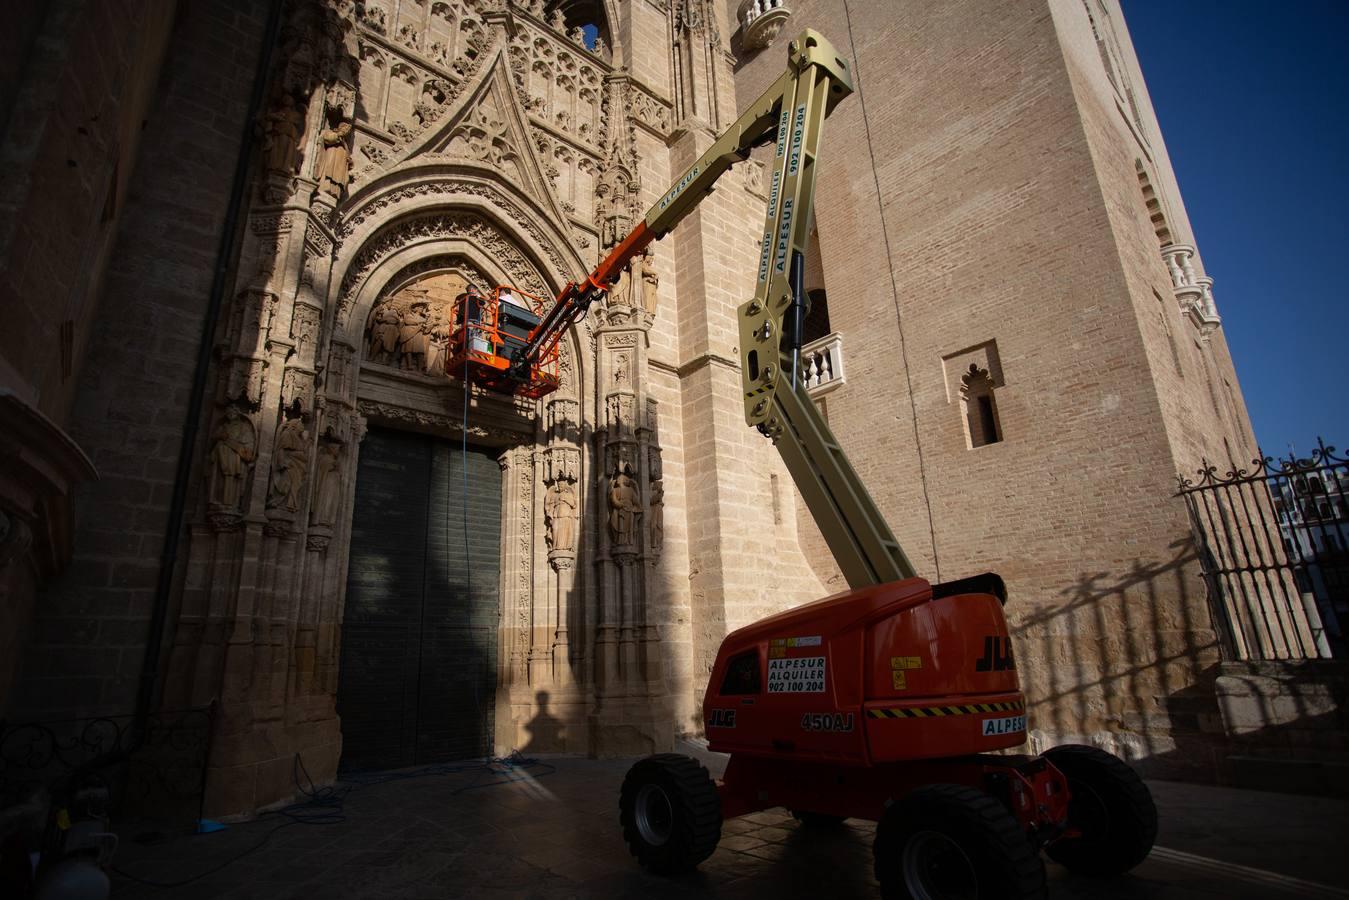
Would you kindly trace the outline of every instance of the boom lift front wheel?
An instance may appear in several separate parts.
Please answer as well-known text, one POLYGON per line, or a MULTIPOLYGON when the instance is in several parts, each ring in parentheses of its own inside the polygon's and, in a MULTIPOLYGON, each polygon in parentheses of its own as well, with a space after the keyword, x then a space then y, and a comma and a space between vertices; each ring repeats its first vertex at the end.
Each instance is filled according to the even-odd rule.
POLYGON ((1094 747, 1082 745, 1064 745, 1045 751, 1044 756, 1067 778, 1070 796, 1069 825, 1079 833, 1052 843, 1045 850, 1049 857, 1074 872, 1098 876, 1118 875, 1141 863, 1149 854, 1157 833, 1157 812, 1149 790, 1139 776, 1126 763, 1109 753, 1094 747))
POLYGON ((876 876, 886 900, 1042 900, 1048 895, 1043 861, 1018 822, 997 799, 982 791, 956 784, 935 784, 918 788, 887 810, 877 827, 874 849, 876 876))
POLYGON ((695 760, 678 754, 658 754, 637 762, 625 776, 620 795, 620 816, 625 839, 631 852, 643 866, 658 874, 671 875, 691 870, 713 853, 719 840, 722 822, 720 800, 715 784, 705 768, 695 760))

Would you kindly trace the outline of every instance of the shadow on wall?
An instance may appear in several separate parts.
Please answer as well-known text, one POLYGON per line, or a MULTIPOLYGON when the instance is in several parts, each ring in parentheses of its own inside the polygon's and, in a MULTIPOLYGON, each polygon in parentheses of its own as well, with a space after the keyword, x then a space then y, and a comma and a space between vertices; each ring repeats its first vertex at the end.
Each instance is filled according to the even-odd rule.
POLYGON ((518 750, 525 755, 541 752, 556 752, 565 746, 565 723, 549 712, 550 693, 541 689, 536 695, 537 713, 523 728, 530 735, 529 742, 518 750))
POLYGON ((1138 763, 1140 770, 1149 775, 1210 780, 1223 742, 1223 726, 1214 691, 1219 671, 1219 647, 1202 598, 1194 596, 1192 570, 1197 561, 1191 540, 1172 543, 1173 556, 1159 563, 1136 559, 1125 573, 1084 572, 1062 593, 1067 603, 1018 616, 1015 597, 1008 601, 1024 688, 1030 701, 1030 749, 1038 752, 1060 743, 1090 743, 1138 763))

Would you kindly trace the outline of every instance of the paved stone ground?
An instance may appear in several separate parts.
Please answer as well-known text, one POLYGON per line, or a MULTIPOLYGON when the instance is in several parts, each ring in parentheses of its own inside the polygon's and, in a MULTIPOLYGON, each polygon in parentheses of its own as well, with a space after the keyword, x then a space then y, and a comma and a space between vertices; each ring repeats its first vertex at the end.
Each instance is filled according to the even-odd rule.
MULTIPOLYGON (((481 772, 462 771, 359 786, 346 796, 340 810, 308 810, 338 820, 330 824, 298 824, 273 814, 214 834, 170 837, 151 842, 130 827, 123 832, 117 868, 143 879, 171 883, 220 867, 217 871, 181 887, 157 888, 118 876, 114 898, 249 898, 255 900, 364 898, 533 897, 877 897, 879 892, 871 874, 872 823, 852 821, 838 831, 823 833, 801 827, 780 808, 725 822, 719 849, 697 872, 673 881, 648 875, 628 856, 617 823, 617 789, 630 762, 556 758, 507 780, 481 772)), ((1167 900, 1250 900, 1289 897, 1349 897, 1349 873, 1343 862, 1349 801, 1152 782, 1161 817, 1161 833, 1154 854, 1129 876, 1106 882, 1077 877, 1050 863, 1051 898, 1163 898, 1167 900)))

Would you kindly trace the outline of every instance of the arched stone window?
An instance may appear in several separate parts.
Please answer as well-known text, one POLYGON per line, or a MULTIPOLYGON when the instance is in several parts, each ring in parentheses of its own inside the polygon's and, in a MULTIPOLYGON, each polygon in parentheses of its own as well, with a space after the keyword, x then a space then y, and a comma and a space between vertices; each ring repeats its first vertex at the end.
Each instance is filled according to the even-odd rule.
POLYGON ((988 371, 972 363, 967 373, 962 376, 960 392, 962 397, 968 442, 970 449, 1002 441, 1002 435, 997 413, 994 382, 988 371))

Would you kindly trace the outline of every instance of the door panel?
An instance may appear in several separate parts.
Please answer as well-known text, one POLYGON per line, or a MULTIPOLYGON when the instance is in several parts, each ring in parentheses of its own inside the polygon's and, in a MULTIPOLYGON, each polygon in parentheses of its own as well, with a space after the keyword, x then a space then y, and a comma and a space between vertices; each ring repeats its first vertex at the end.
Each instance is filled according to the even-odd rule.
POLYGON ((459 444, 417 434, 371 429, 361 445, 352 533, 338 696, 344 741, 343 769, 393 768, 490 754, 495 688, 500 523, 500 470, 491 452, 470 447, 466 458, 459 444), (465 511, 469 530, 465 552, 465 511))

